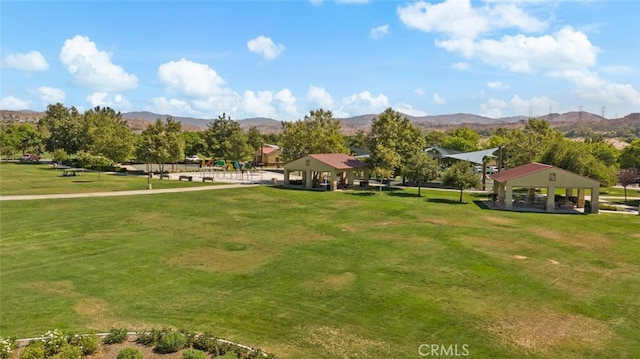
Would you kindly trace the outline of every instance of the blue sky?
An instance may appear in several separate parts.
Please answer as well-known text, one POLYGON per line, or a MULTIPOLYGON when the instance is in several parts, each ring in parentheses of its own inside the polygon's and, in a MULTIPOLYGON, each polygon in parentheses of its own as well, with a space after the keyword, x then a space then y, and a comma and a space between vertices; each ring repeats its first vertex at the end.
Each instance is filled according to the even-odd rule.
POLYGON ((297 120, 318 107, 333 111, 335 118, 379 113, 388 107, 415 116, 468 112, 495 118, 519 115, 541 116, 550 112, 586 111, 612 118, 640 110, 640 1, 559 1, 476 1, 460 0, 432 1, 316 0, 312 1, 34 1, 0 1, 1 67, 0 109, 43 111, 49 103, 58 102, 84 110, 97 106, 109 106, 121 112, 142 111, 201 118, 216 118, 224 112, 233 118, 268 117, 280 120, 297 120))

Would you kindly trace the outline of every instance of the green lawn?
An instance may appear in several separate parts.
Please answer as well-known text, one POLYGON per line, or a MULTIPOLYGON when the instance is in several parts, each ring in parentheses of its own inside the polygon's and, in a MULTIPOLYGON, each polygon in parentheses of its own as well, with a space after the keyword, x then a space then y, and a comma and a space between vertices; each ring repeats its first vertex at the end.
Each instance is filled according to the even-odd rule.
MULTIPOLYGON (((96 192, 109 191, 121 191, 146 189, 147 181, 147 176, 130 176, 119 174, 109 174, 97 172, 84 172, 80 176, 70 177, 62 177, 62 170, 45 164, 25 163, 0 163, 0 195, 18 195, 64 193, 96 192)), ((209 185, 212 183, 159 180, 161 179, 151 179, 151 185, 155 189, 209 185)))
POLYGON ((147 196, 2 202, 0 236, 0 336, 30 337, 54 328, 84 332, 105 331, 114 326, 132 330, 166 326, 213 332, 222 337, 264 349, 284 358, 420 358, 418 348, 423 344, 467 346, 470 358, 556 358, 637 357, 640 353, 640 230, 640 217, 620 214, 564 215, 487 211, 473 201, 485 198, 465 194, 466 204, 457 204, 458 192, 422 191, 425 197, 417 198, 414 190, 400 190, 378 196, 377 192, 314 192, 257 187, 147 196))

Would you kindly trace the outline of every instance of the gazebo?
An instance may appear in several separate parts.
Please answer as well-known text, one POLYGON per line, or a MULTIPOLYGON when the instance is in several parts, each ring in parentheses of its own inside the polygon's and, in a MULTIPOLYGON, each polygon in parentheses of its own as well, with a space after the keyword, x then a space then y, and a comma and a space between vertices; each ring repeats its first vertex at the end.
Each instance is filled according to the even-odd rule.
POLYGON ((514 205, 525 204, 529 206, 539 205, 548 212, 555 212, 556 208, 576 207, 582 209, 585 205, 585 190, 590 190, 591 200, 590 213, 598 213, 599 193, 600 183, 596 180, 550 165, 532 162, 528 164, 503 171, 492 176, 493 182, 493 192, 498 206, 502 206, 509 210, 513 209, 514 205), (513 188, 527 188, 528 192, 525 198, 514 198, 513 188), (565 189, 566 194, 563 200, 557 203, 555 193, 556 188, 565 189), (546 198, 536 197, 535 188, 546 188, 547 192, 546 198), (573 196, 573 189, 577 189, 577 197, 573 196), (569 200, 575 197, 575 204, 569 200))
MULTIPOLYGON (((341 188, 347 188, 354 184, 354 171, 364 171, 363 178, 368 180, 369 172, 368 164, 348 155, 339 153, 333 154, 312 154, 284 164, 284 186, 290 186, 290 173, 296 171, 302 172, 302 182, 305 188, 310 189, 314 188, 313 177, 313 173, 327 174, 326 186, 331 190, 337 190, 339 182, 341 188)), ((320 186, 320 183, 315 184, 320 186)))

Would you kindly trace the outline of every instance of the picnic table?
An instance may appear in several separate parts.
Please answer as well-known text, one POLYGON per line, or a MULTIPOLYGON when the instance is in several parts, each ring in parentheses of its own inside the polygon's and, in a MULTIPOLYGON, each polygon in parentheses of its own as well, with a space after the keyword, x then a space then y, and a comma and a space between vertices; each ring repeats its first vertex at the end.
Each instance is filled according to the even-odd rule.
POLYGON ((76 176, 80 176, 84 169, 70 168, 64 168, 63 171, 62 175, 63 177, 76 176))

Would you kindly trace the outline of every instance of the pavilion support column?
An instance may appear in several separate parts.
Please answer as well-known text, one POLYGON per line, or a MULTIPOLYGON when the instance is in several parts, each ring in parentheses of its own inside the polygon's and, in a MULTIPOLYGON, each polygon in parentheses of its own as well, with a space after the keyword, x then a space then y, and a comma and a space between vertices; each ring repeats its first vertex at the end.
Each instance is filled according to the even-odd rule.
POLYGON ((529 205, 533 205, 535 201, 535 188, 528 188, 528 203, 529 205))
POLYGON ((331 171, 329 176, 330 190, 333 191, 337 190, 337 174, 335 171, 331 171))
POLYGON ((369 182, 369 177, 370 173, 369 168, 365 168, 364 171, 363 175, 364 183, 365 186, 368 186, 369 182))
POLYGON ((595 213, 595 214, 599 213, 599 187, 594 187, 596 188, 591 188, 591 212, 589 213, 595 213))
POLYGON ((572 197, 573 191, 573 189, 571 188, 566 188, 565 195, 565 197, 564 204, 568 206, 568 205, 570 201, 570 197, 572 197))
POLYGON ((290 182, 290 174, 289 170, 285 169, 284 172, 284 186, 287 187, 289 186, 290 182))
MULTIPOLYGON (((347 173, 347 179, 348 187, 353 187, 354 179, 354 172, 353 170, 349 170, 347 173)), ((344 187, 347 188, 347 186, 344 187)))
POLYGON ((312 189, 313 187, 312 178, 312 174, 311 170, 307 170, 303 172, 305 187, 307 189, 312 189))
POLYGON ((555 187, 548 187, 547 193, 546 210, 548 212, 554 212, 555 206, 555 187))
POLYGON ((502 182, 499 186, 498 195, 497 199, 499 204, 504 206, 505 204, 505 184, 503 183, 502 182))
POLYGON ((513 207, 513 188, 511 185, 507 185, 506 188, 506 192, 504 200, 507 209, 512 209, 513 207))
POLYGON ((584 208, 585 204, 585 189, 583 188, 579 188, 578 191, 578 196, 577 201, 576 208, 584 208))

